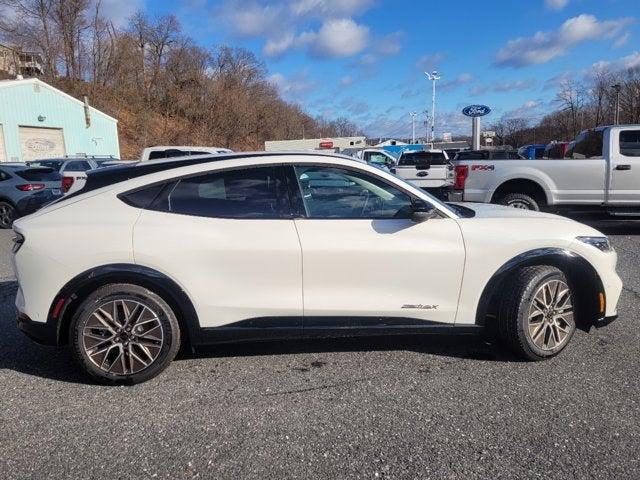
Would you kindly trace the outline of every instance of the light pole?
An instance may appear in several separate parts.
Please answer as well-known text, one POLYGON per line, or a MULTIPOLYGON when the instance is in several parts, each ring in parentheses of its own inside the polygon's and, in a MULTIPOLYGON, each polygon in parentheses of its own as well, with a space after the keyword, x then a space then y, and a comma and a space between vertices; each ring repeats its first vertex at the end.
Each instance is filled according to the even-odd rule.
POLYGON ((615 103, 614 124, 614 125, 618 125, 620 122, 620 96, 621 86, 620 84, 616 84, 611 86, 611 87, 615 92, 616 96, 615 103))
POLYGON ((417 112, 410 112, 409 115, 411 116, 412 120, 412 144, 415 144, 416 142, 416 132, 415 125, 417 114, 418 116, 417 112))
POLYGON ((428 72, 424 72, 427 77, 432 83, 432 97, 431 120, 431 127, 430 142, 433 143, 435 139, 435 135, 434 131, 435 127, 435 113, 436 91, 436 81, 441 78, 440 73, 434 70, 430 73, 428 72))

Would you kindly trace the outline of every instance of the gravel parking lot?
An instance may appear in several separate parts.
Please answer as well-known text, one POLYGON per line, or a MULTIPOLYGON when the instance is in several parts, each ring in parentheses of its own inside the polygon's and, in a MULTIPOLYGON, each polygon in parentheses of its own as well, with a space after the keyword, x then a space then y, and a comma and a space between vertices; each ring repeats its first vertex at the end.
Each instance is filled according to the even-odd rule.
POLYGON ((291 342, 220 347, 174 362, 165 373, 151 382, 133 387, 105 387, 88 383, 75 366, 68 351, 38 346, 16 331, 13 298, 16 288, 9 263, 10 231, 0 233, 0 478, 465 478, 640 478, 640 335, 637 323, 640 312, 640 226, 625 224, 607 227, 620 256, 619 271, 626 285, 619 306, 620 320, 589 335, 579 332, 563 355, 545 363, 525 363, 478 339, 425 337, 291 342))

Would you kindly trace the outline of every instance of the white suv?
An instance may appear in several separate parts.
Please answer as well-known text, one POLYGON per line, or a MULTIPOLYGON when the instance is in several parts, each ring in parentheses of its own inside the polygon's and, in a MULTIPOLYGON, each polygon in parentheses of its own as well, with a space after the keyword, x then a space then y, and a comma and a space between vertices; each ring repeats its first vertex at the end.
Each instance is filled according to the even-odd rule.
POLYGON ((566 346, 576 329, 605 324, 614 318, 622 284, 615 271, 617 257, 606 238, 596 230, 562 217, 492 205, 447 206, 413 185, 379 169, 351 159, 315 153, 273 154, 262 153, 152 161, 90 172, 85 189, 15 222, 14 266, 20 287, 16 299, 19 328, 39 342, 56 345, 69 343, 79 364, 96 379, 110 383, 137 383, 157 375, 173 359, 180 346, 299 336, 374 335, 393 333, 476 333, 494 325, 505 343, 524 358, 536 360, 554 356, 566 346))

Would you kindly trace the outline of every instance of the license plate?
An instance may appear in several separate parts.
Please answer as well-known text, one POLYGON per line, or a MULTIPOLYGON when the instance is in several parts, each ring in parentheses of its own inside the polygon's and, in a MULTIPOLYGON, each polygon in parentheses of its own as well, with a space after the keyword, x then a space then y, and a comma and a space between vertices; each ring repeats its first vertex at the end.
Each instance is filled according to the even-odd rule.
POLYGON ((59 189, 52 189, 52 194, 55 195, 61 195, 61 190, 59 189))

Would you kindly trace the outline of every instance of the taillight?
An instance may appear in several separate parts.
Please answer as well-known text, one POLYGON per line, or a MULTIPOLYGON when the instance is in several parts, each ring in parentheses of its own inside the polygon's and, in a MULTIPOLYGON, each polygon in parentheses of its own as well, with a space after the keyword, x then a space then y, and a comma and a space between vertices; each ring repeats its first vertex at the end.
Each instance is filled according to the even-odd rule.
POLYGON ((16 188, 22 191, 32 191, 41 190, 45 188, 45 185, 41 183, 29 183, 31 184, 26 184, 16 185, 16 188))
POLYGON ((466 180, 468 175, 468 165, 456 165, 455 168, 455 176, 454 189, 460 190, 464 190, 466 180))
POLYGON ((62 192, 66 193, 70 190, 74 182, 74 178, 73 177, 65 176, 62 180, 61 186, 62 192))

